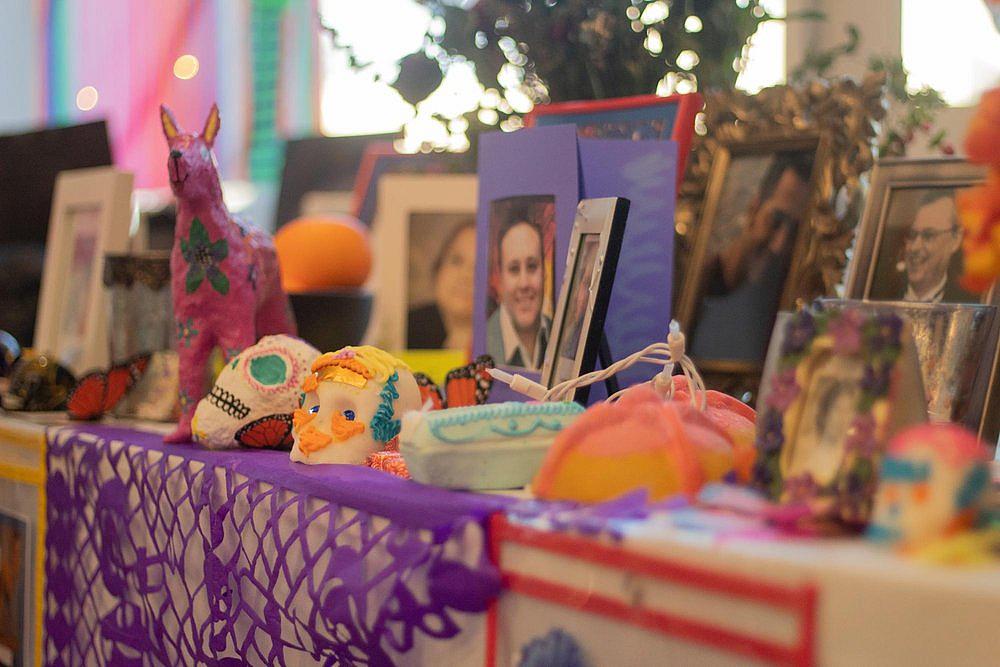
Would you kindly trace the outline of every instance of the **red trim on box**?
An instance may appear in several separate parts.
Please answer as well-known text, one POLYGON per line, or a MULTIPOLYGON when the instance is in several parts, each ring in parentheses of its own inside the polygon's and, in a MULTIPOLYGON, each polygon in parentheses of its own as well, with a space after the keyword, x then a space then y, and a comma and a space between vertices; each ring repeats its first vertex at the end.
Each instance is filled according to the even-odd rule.
POLYGON ((698 92, 685 94, 676 94, 668 96, 644 95, 599 100, 563 102, 537 106, 525 116, 525 127, 534 127, 536 116, 547 115, 566 115, 596 113, 652 106, 660 106, 677 105, 677 114, 671 133, 671 140, 675 141, 678 147, 677 180, 678 193, 684 174, 694 131, 694 119, 703 106, 703 98, 698 92))
MULTIPOLYGON (((742 655, 798 667, 809 667, 814 664, 816 589, 810 585, 790 587, 626 551, 622 548, 567 534, 546 532, 511 524, 503 515, 497 514, 490 518, 490 553, 502 576, 505 588, 533 597, 607 616, 635 625, 742 655), (615 599, 521 574, 504 571, 500 562, 500 552, 503 542, 517 543, 577 559, 682 585, 753 601, 793 612, 799 619, 800 633, 797 644, 789 646, 757 638, 706 622, 687 619, 674 614, 634 607, 615 599)), ((494 625, 492 645, 487 647, 488 667, 494 667, 497 637, 494 625)), ((498 613, 496 600, 490 611, 496 624, 498 613)))
POLYGON ((503 575, 503 581, 506 589, 536 598, 613 618, 630 624, 751 658, 782 664, 795 664, 796 650, 719 627, 715 625, 687 619, 677 615, 635 607, 614 599, 590 592, 582 591, 530 576, 508 573, 503 575))
POLYGON ((800 590, 740 576, 727 574, 652 557, 577 537, 569 534, 544 532, 510 523, 504 518, 502 523, 498 520, 494 520, 494 529, 498 532, 494 537, 543 549, 555 553, 667 581, 679 581, 698 588, 745 598, 777 606, 790 608, 798 603, 802 595, 800 590))
POLYGON ((375 165, 379 158, 397 154, 392 143, 384 142, 377 142, 367 146, 364 151, 355 180, 352 197, 352 211, 354 217, 359 217, 367 191, 374 173, 375 165))
MULTIPOLYGON (((490 602, 487 612, 486 629, 485 667, 496 667, 496 657, 499 635, 498 626, 499 604, 499 595, 490 602)), ((493 529, 503 517, 502 513, 496 512, 489 517, 486 534, 487 549, 490 560, 495 567, 500 571, 500 541, 493 529)))
POLYGON ((797 658, 793 664, 804 667, 810 667, 815 664, 816 626, 816 611, 818 599, 818 592, 815 586, 806 586, 803 591, 803 598, 800 602, 799 617, 801 625, 801 633, 797 658))
POLYGON ((606 99, 558 102, 535 106, 527 115, 524 123, 529 127, 533 126, 535 117, 541 115, 561 115, 594 113, 651 106, 661 106, 684 103, 685 99, 694 96, 701 97, 698 93, 676 94, 668 96, 661 96, 649 94, 606 99))

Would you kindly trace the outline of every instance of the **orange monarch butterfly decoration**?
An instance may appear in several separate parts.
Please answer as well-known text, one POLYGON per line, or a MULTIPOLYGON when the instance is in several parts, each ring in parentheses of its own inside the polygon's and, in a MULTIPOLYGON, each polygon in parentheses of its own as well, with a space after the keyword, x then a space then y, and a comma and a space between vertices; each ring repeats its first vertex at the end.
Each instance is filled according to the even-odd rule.
POLYGON ((449 371, 446 376, 444 393, 429 377, 422 373, 414 373, 424 405, 430 404, 430 408, 435 410, 484 404, 487 400, 494 380, 487 370, 496 367, 492 356, 482 355, 472 363, 449 371))
POLYGON ((235 435, 235 440, 242 446, 260 449, 271 449, 290 450, 293 444, 293 435, 292 430, 293 420, 291 414, 272 414, 250 422, 238 430, 235 435))
POLYGON ((126 393, 143 375, 148 367, 151 356, 148 352, 133 357, 122 363, 114 365, 107 371, 96 371, 86 374, 77 384, 68 399, 67 410, 71 418, 77 420, 96 420, 114 408, 126 393))

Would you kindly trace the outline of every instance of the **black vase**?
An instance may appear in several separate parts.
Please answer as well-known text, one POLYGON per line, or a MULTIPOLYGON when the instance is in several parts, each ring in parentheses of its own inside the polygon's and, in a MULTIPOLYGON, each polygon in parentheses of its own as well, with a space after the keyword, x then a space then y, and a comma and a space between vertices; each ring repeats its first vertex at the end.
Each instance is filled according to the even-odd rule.
POLYGON ((299 336, 321 351, 334 351, 347 345, 357 345, 361 343, 370 319, 373 298, 370 291, 359 289, 332 289, 297 293, 289 295, 297 323, 299 336))

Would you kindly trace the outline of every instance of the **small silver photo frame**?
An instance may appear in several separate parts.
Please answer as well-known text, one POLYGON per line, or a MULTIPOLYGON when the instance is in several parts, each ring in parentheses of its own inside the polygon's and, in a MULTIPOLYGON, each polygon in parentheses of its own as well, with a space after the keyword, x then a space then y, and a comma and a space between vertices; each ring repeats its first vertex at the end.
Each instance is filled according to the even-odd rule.
MULTIPOLYGON (((605 321, 629 208, 629 199, 611 197, 581 200, 578 206, 570 241, 562 285, 559 294, 551 338, 547 347, 541 376, 544 384, 550 388, 562 382, 593 370, 603 341, 605 321)), ((589 393, 589 387, 582 387, 576 391, 575 400, 585 404, 589 393)))

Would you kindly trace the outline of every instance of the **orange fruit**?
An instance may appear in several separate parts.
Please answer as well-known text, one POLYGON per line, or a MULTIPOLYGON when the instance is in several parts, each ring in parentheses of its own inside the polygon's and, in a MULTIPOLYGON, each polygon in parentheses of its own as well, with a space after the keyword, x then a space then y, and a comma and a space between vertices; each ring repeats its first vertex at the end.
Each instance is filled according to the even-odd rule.
POLYGON ((345 215, 336 217, 320 217, 300 218, 292 221, 280 228, 274 237, 281 273, 282 285, 286 292, 292 293, 348 287, 358 287, 364 284, 371 270, 372 260, 368 229, 354 218, 345 215))

